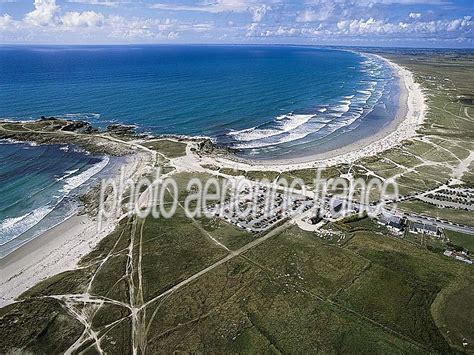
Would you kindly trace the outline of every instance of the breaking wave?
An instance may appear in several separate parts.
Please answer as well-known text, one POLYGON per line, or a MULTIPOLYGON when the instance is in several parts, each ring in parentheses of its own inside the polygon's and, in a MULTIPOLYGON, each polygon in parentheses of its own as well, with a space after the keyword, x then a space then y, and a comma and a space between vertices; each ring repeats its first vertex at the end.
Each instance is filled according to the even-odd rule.
POLYGON ((106 156, 97 163, 82 171, 79 169, 73 169, 66 171, 63 176, 55 179, 57 186, 55 194, 52 194, 52 199, 45 205, 37 208, 26 214, 17 217, 5 218, 0 224, 0 229, 2 232, 0 238, 0 246, 4 245, 9 242, 20 236, 34 227, 51 213, 63 200, 69 196, 71 192, 85 183, 104 169, 109 164, 109 158, 106 156))
POLYGON ((366 115, 371 112, 384 94, 387 85, 386 64, 376 56, 363 55, 362 72, 366 74, 366 78, 358 82, 351 95, 343 95, 330 99, 328 103, 310 109, 311 114, 290 113, 276 117, 270 121, 254 127, 241 130, 228 132, 229 145, 233 148, 243 150, 255 150, 261 148, 273 148, 282 144, 290 144, 295 145, 306 142, 305 138, 310 136, 312 140, 322 139, 343 130, 346 132, 355 129, 366 115))

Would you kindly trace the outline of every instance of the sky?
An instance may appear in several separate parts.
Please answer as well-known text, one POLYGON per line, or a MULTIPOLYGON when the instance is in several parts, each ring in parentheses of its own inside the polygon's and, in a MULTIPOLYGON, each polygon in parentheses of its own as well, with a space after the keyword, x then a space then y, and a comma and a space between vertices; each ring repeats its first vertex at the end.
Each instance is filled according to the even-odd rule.
POLYGON ((472 29, 472 17, 474 13, 474 0, 240 0, 0 0, 0 43, 7 44, 123 44, 146 43, 217 43, 240 44, 288 44, 417 47, 455 47, 474 48, 474 41, 472 29))

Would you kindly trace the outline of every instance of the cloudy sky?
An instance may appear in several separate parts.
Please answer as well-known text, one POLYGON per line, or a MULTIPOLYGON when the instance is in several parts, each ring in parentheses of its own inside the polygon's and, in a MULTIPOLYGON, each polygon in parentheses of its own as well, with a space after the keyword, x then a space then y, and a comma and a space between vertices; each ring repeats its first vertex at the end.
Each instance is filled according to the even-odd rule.
POLYGON ((117 43, 287 43, 333 45, 371 45, 437 47, 474 47, 471 16, 474 12, 474 0, 248 0, 0 0, 0 43, 86 44, 117 43))

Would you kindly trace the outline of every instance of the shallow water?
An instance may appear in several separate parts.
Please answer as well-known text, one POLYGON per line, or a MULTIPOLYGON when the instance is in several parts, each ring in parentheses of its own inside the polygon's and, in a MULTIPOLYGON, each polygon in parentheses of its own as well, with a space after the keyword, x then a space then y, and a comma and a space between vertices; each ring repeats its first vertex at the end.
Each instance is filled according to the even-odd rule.
POLYGON ((83 192, 86 184, 90 184, 108 169, 103 169, 110 166, 110 158, 92 156, 71 145, 34 145, 5 141, 0 141, 0 207, 0 258, 23 243, 77 212, 79 208, 78 195, 83 192))

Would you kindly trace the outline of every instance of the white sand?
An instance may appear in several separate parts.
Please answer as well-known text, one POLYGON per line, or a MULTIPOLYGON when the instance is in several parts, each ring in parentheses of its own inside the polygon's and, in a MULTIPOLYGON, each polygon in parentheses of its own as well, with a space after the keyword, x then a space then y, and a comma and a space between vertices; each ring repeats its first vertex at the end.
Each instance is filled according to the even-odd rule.
POLYGON ((0 278, 0 287, 2 291, 0 298, 0 308, 13 302, 16 297, 40 281, 60 272, 74 268, 80 258, 91 250, 104 235, 97 233, 97 224, 84 214, 83 216, 74 216, 32 240, 4 258, 0 260, 0 265, 2 270, 0 278))
MULTIPOLYGON (((15 298, 39 282, 59 273, 76 268, 80 258, 91 252, 101 239, 111 233, 118 223, 118 219, 102 221, 100 233, 97 220, 85 215, 76 215, 57 225, 0 260, 0 287, 1 291, 0 298, 0 308, 14 302, 15 298)), ((125 176, 133 178, 140 176, 150 168, 153 157, 149 154, 140 152, 127 158, 125 176)), ((118 174, 116 179, 120 179, 118 174)))

